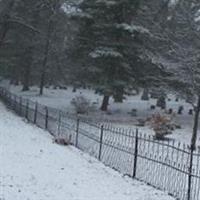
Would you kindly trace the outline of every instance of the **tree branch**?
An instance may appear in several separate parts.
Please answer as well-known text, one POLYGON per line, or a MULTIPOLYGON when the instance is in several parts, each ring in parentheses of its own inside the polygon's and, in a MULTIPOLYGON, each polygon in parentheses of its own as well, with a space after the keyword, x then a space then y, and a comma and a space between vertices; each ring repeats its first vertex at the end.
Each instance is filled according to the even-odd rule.
POLYGON ((34 27, 29 24, 26 23, 17 19, 9 19, 5 22, 16 24, 17 24, 26 28, 34 32, 39 33, 40 33, 40 31, 34 27))

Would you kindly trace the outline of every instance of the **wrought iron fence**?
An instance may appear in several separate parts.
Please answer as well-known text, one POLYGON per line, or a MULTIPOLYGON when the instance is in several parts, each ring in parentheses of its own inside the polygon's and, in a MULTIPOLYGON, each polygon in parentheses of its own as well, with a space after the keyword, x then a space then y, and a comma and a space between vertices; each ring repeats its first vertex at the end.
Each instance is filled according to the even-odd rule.
POLYGON ((26 118, 30 122, 35 124, 41 128, 48 130, 53 136, 64 135, 71 138, 71 143, 78 148, 86 152, 100 160, 106 165, 130 177, 135 178, 159 189, 166 191, 173 196, 181 200, 200 200, 200 148, 192 152, 187 145, 172 141, 160 141, 156 140, 151 136, 141 133, 137 130, 128 130, 119 128, 115 128, 107 124, 93 122, 77 116, 73 116, 57 109, 51 108, 13 94, 5 89, 0 87, 0 96, 7 106, 21 116, 26 118))

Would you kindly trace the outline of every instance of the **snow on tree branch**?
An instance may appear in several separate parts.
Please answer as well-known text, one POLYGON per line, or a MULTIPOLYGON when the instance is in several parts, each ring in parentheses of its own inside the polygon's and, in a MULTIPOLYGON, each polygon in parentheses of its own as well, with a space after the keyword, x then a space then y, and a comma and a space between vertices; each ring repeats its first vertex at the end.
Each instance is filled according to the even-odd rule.
POLYGON ((115 57, 122 58, 123 56, 122 54, 118 52, 111 48, 101 47, 94 50, 94 51, 89 54, 89 56, 93 58, 106 57, 115 57))

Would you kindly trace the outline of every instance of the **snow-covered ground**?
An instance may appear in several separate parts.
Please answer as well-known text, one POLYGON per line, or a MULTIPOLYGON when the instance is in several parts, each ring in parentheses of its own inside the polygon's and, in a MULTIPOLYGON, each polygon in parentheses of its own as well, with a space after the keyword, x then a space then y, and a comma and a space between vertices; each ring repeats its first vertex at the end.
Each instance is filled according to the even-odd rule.
MULTIPOLYGON (((133 122, 136 120, 129 114, 133 108, 137 110, 138 117, 146 117, 151 116, 152 112, 156 112, 150 109, 151 105, 156 105, 156 99, 151 99, 148 101, 141 101, 141 94, 137 95, 126 96, 126 98, 123 103, 115 103, 111 97, 110 104, 108 108, 108 113, 100 113, 99 108, 103 99, 103 95, 95 94, 94 90, 84 89, 78 88, 76 92, 72 92, 72 87, 68 86, 68 90, 62 89, 44 88, 44 95, 39 96, 39 88, 35 87, 31 87, 30 91, 22 92, 22 86, 18 86, 10 85, 9 90, 13 93, 29 98, 40 103, 51 107, 73 112, 74 112, 73 106, 71 105, 71 101, 74 97, 82 95, 83 96, 90 100, 91 103, 95 103, 98 112, 96 113, 92 113, 93 115, 98 113, 102 118, 109 119, 113 121, 120 122, 133 122)), ((167 109, 172 108, 175 113, 177 113, 179 106, 184 106, 183 115, 178 115, 176 116, 178 119, 187 120, 187 124, 191 125, 193 117, 190 115, 188 115, 188 111, 193 107, 191 105, 180 99, 177 103, 175 100, 175 98, 173 95, 169 95, 170 101, 167 101, 167 109)), ((160 111, 157 107, 156 111, 160 111)))
MULTIPOLYGON (((40 103, 40 104, 59 109, 65 111, 74 113, 73 105, 72 107, 71 102, 72 99, 77 96, 82 95, 89 99, 91 103, 95 103, 96 107, 97 108, 95 112, 91 112, 87 117, 94 119, 99 122, 100 121, 106 123, 112 123, 112 126, 117 127, 128 129, 136 129, 137 119, 139 118, 145 119, 151 116, 155 112, 161 112, 157 107, 155 111, 150 109, 151 105, 156 105, 156 99, 151 99, 148 101, 141 101, 141 95, 131 96, 127 96, 123 103, 115 103, 111 97, 108 114, 99 110, 103 97, 97 94, 95 94, 93 90, 85 89, 77 89, 76 93, 72 92, 72 87, 69 86, 67 90, 60 89, 46 88, 44 90, 44 95, 39 97, 39 89, 36 87, 31 87, 31 91, 23 92, 21 91, 22 87, 10 85, 6 82, 4 83, 0 83, 5 85, 11 92, 24 97, 40 103), (133 117, 129 114, 133 108, 137 109, 138 114, 137 117, 133 117)), ((168 99, 171 101, 167 101, 167 109, 172 108, 176 114, 180 106, 184 106, 183 115, 175 115, 174 119, 177 124, 181 125, 181 129, 176 129, 173 134, 168 136, 170 138, 179 141, 188 145, 190 144, 192 133, 193 120, 193 116, 188 114, 189 109, 193 107, 180 98, 178 102, 175 101, 175 95, 168 95, 168 99)), ((152 135, 154 133, 150 126, 146 125, 145 127, 139 127, 140 131, 146 134, 152 135)), ((198 135, 197 144, 200 145, 200 132, 198 135)))
POLYGON ((0 200, 56 200, 101 200, 168 200, 173 200, 173 198, 142 183, 136 181, 129 178, 123 177, 118 173, 106 167, 101 163, 71 146, 65 147, 52 143, 52 137, 46 132, 32 125, 28 124, 8 110, 0 102, 0 188, 0 200))

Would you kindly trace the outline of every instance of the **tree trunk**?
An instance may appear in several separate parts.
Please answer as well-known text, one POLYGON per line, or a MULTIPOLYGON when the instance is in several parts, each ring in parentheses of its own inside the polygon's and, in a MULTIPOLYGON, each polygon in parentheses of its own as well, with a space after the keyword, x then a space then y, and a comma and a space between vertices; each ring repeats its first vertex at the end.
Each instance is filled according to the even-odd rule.
POLYGON ((195 114, 194 119, 193 132, 191 142, 191 149, 194 150, 196 149, 196 144, 198 129, 199 120, 200 110, 200 94, 198 97, 198 101, 197 105, 195 109, 195 114))
POLYGON ((42 65, 41 75, 40 84, 40 90, 39 94, 42 95, 43 95, 43 90, 45 82, 46 71, 48 58, 49 50, 51 36, 52 28, 52 24, 53 26, 52 20, 50 20, 48 26, 46 41, 46 43, 44 53, 44 57, 42 65))
POLYGON ((110 96, 108 95, 104 95, 104 96, 101 108, 102 111, 107 111, 109 103, 109 100, 110 96))
POLYGON ((1 47, 2 46, 7 34, 9 30, 9 26, 7 25, 9 25, 8 21, 10 17, 10 14, 13 8, 15 1, 16 0, 12 0, 8 1, 6 6, 3 11, 3 12, 0 16, 0 20, 4 21, 3 22, 2 29, 0 31, 0 49, 1 47))
POLYGON ((4 26, 3 24, 3 29, 0 36, 0 48, 2 46, 7 34, 9 29, 7 24, 5 24, 4 26))
POLYGON ((120 88, 117 88, 114 95, 113 96, 115 102, 118 103, 122 103, 123 102, 124 88, 122 87, 118 87, 120 88))
POLYGON ((72 92, 75 93, 77 91, 77 87, 75 86, 73 86, 72 92))
POLYGON ((149 99, 149 92, 148 88, 145 88, 143 91, 143 93, 141 99, 141 100, 146 101, 150 100, 149 99))
POLYGON ((24 54, 22 65, 23 65, 23 71, 22 75, 23 73, 22 82, 23 86, 22 91, 28 91, 29 89, 30 84, 31 70, 32 61, 33 61, 32 55, 33 51, 32 52, 33 48, 32 46, 28 46, 30 47, 26 48, 26 50, 24 54))
POLYGON ((40 90, 39 94, 42 95, 43 95, 43 92, 45 80, 45 73, 43 70, 41 75, 40 82, 40 90))
POLYGON ((31 67, 31 65, 27 65, 27 67, 25 69, 24 78, 23 83, 23 87, 22 91, 28 91, 29 90, 30 82, 31 67))

